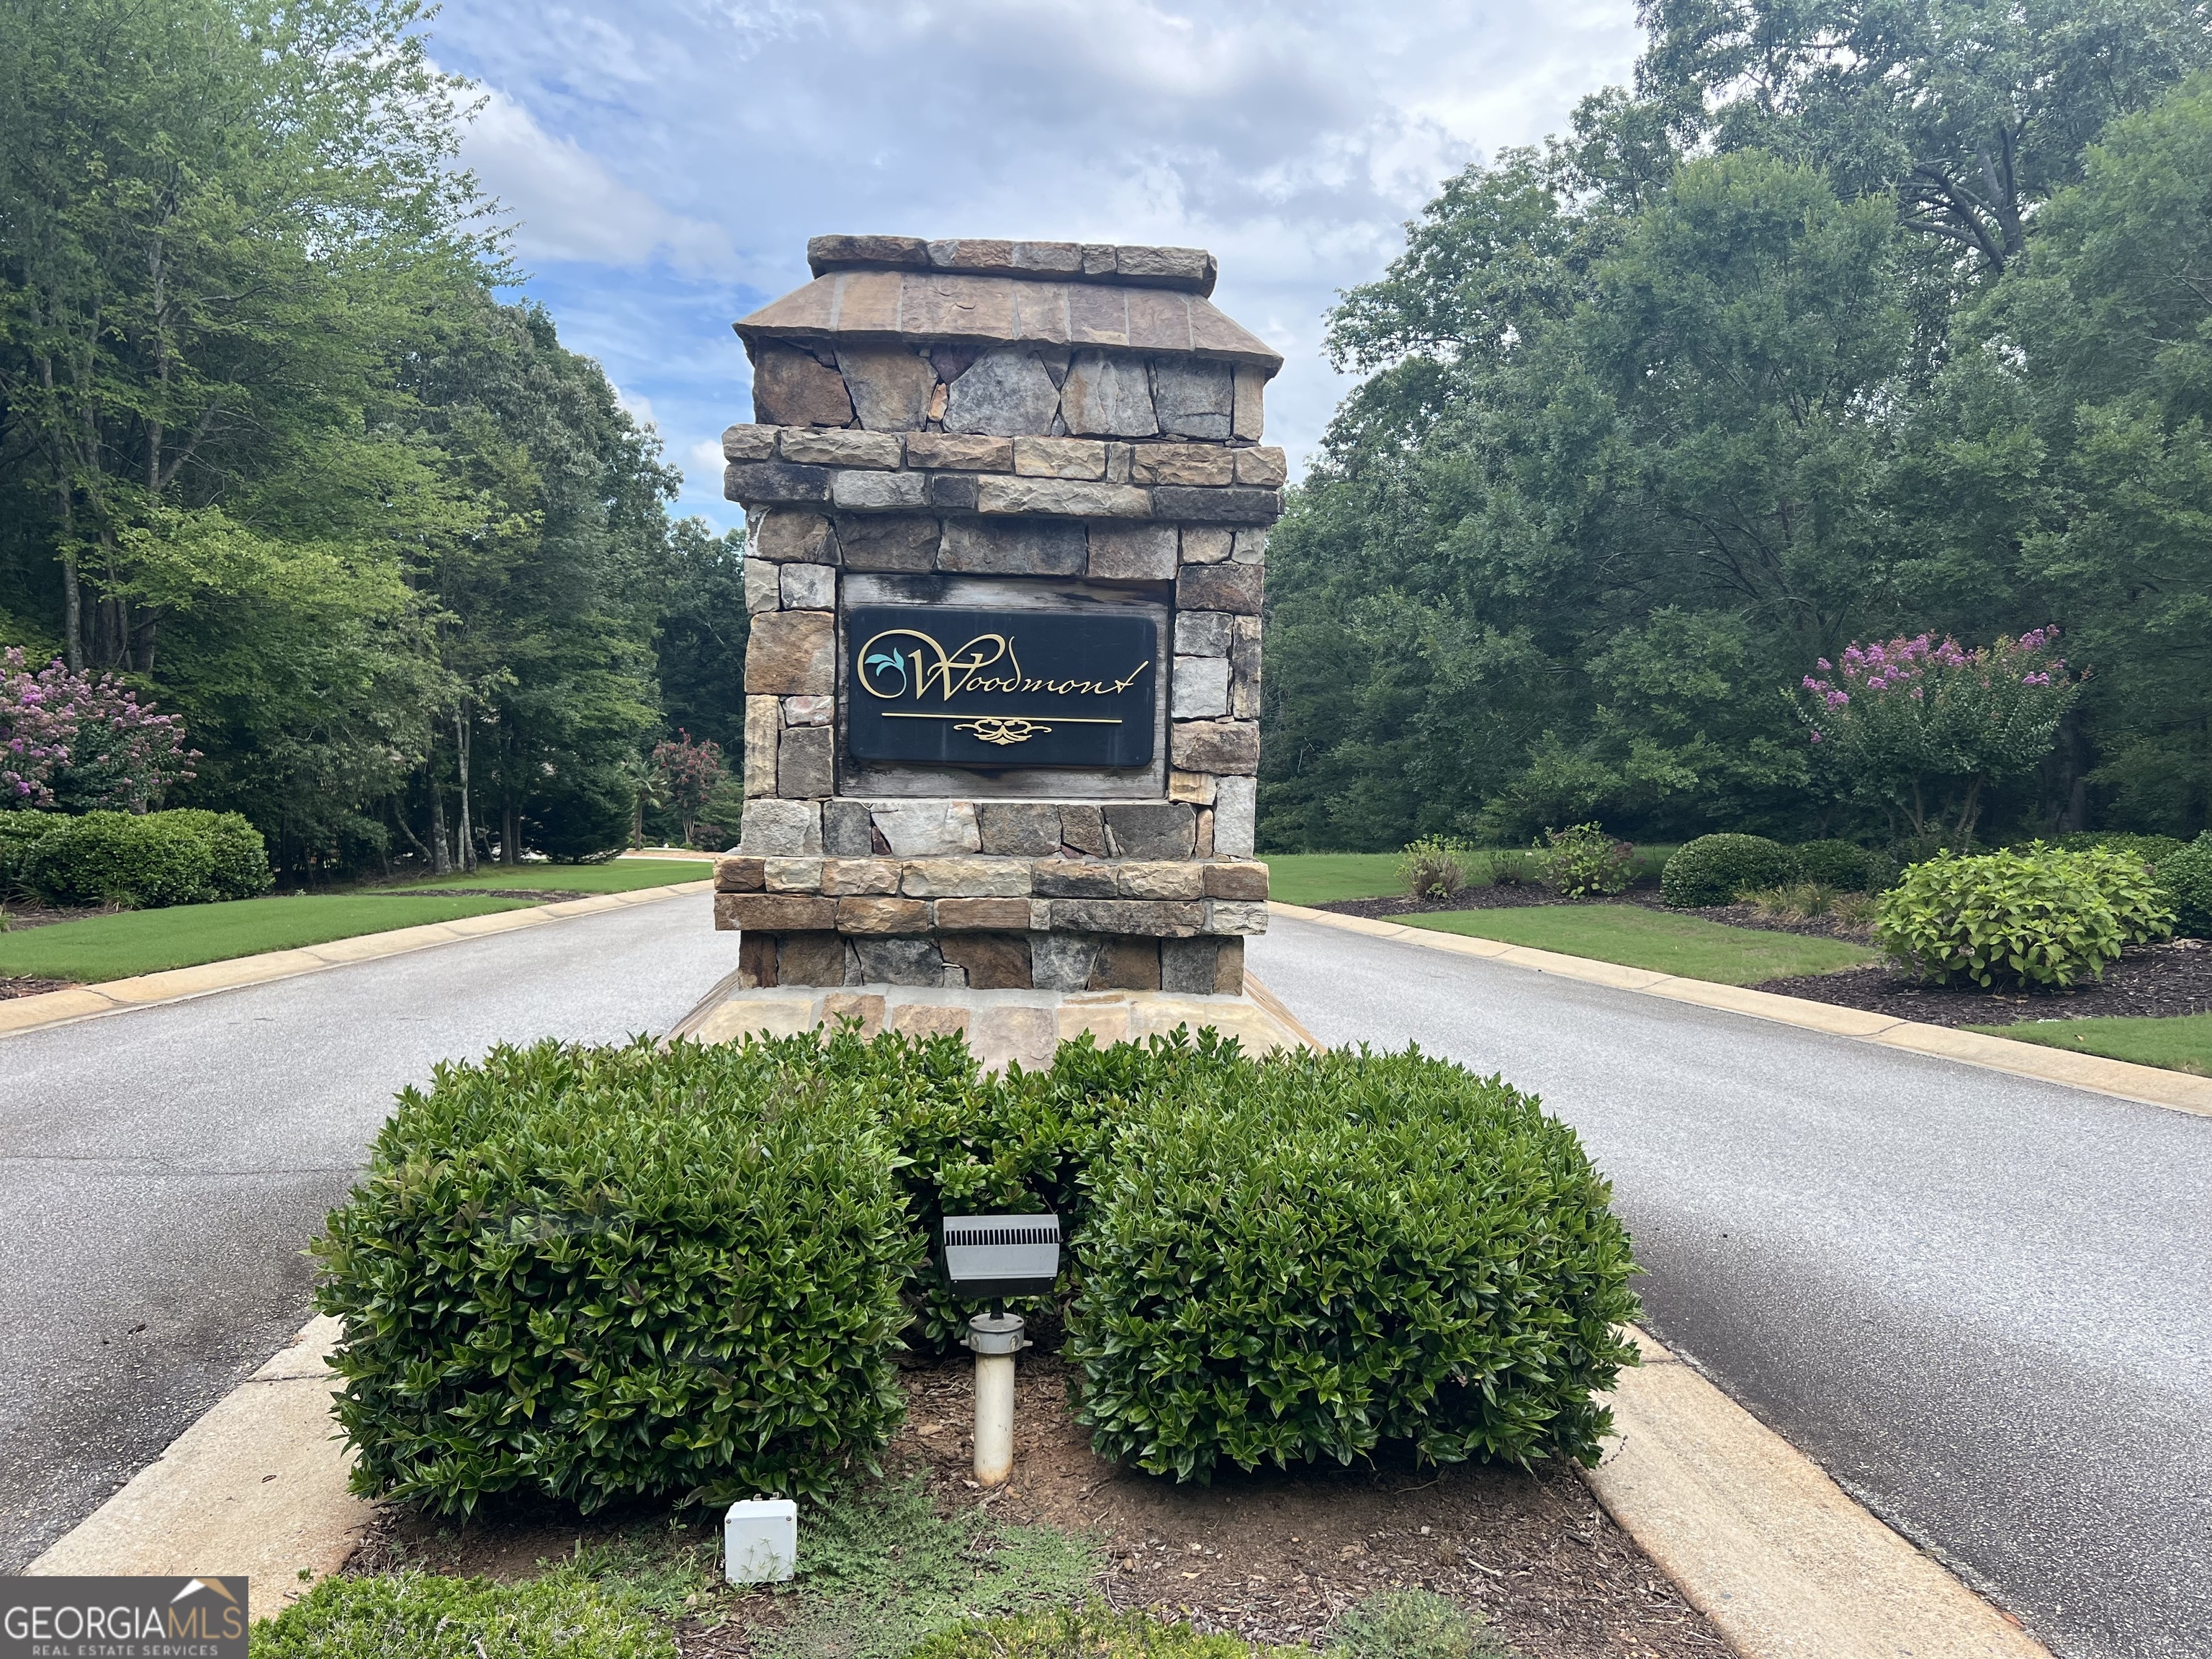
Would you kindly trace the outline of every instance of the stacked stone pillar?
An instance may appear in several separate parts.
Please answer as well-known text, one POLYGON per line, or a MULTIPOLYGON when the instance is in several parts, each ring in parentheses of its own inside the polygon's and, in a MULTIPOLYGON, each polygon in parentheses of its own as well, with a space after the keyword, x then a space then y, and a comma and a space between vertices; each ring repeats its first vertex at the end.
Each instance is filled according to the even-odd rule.
POLYGON ((745 805, 739 848, 717 865, 716 926, 739 931, 741 982, 751 988, 888 985, 1000 990, 1242 993, 1243 939, 1266 929, 1267 871, 1253 855, 1265 534, 1279 513, 1284 454, 1262 445, 1262 390, 1281 358, 1209 303, 1216 265, 1196 249, 830 235, 809 244, 814 281, 735 325, 755 365, 755 420, 725 433, 726 494, 748 514, 745 805), (1144 618, 1154 624, 1150 761, 1117 767, 1033 764, 1050 746, 1005 729, 960 763, 860 759, 853 739, 857 611, 921 617, 967 610, 1082 628, 1086 619, 1144 618))

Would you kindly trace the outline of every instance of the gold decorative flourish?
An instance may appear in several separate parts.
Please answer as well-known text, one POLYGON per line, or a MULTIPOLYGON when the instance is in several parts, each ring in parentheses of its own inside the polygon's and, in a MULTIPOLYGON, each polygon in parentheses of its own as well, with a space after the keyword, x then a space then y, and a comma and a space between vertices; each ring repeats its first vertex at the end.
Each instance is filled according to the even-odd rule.
POLYGON ((1000 746, 1006 746, 1025 742, 1034 736, 1048 734, 1053 728, 1050 725, 1018 717, 985 717, 954 725, 953 730, 972 732, 981 741, 1000 746))

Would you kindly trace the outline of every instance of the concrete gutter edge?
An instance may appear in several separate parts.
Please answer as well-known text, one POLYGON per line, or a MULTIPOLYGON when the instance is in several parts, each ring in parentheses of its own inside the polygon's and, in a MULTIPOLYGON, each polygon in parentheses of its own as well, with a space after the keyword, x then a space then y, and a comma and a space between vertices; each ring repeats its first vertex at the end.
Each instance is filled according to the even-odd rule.
POLYGON ((1647 1334, 1630 1327, 1644 1363, 1622 1372, 1610 1401, 1615 1422, 1598 1465, 1583 1477, 1603 1507, 1744 1659, 2030 1659, 2051 1658, 2012 1615, 1991 1605, 1844 1492, 1810 1460, 1647 1334))
POLYGON ((2000 1037, 1919 1023, 1802 999, 1674 976, 1577 957, 1271 902, 1271 915, 1408 944, 1491 959, 1577 981, 1735 1012, 1819 1032, 1919 1053, 2194 1115, 2212 1116, 2212 1079, 2000 1037))
POLYGON ((642 903, 711 890, 711 879, 606 894, 373 933, 0 1001, 0 1038, 138 1008, 172 1003, 242 987, 267 983, 329 969, 588 915, 600 915, 642 903))

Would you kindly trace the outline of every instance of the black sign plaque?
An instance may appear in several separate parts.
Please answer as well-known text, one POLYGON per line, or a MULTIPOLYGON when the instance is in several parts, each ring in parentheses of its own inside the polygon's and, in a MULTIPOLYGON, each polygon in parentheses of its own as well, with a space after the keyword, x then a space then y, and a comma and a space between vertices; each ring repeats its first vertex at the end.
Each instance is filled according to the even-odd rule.
POLYGON ((857 607, 847 616, 846 742, 854 760, 950 766, 1130 768, 1148 765, 1153 757, 1158 646, 1156 623, 1148 617, 1104 611, 984 611, 908 605, 857 607))

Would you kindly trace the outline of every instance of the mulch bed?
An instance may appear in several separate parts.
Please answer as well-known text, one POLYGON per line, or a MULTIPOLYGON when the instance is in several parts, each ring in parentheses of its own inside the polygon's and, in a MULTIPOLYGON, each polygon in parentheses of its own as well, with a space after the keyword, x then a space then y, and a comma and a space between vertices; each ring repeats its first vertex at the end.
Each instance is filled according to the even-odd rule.
POLYGON ((75 982, 64 980, 0 976, 0 1001, 72 988, 75 982))
POLYGON ((2080 983, 2069 989, 1985 990, 1972 987, 1934 987, 1917 984, 1885 965, 1768 981, 1753 988, 1939 1025, 1995 1024, 2103 1017, 2166 1017, 2212 1012, 2212 942, 2185 939, 2164 945, 2131 947, 2106 969, 2104 979, 2080 983))
POLYGON ((115 907, 54 907, 8 902, 3 906, 8 932, 81 920, 98 915, 115 913, 115 907))
MULTIPOLYGON (((1338 1613, 1378 1589, 1422 1586, 1480 1613, 1498 1635, 1532 1659, 1726 1659, 1729 1648, 1599 1506, 1572 1468, 1547 1463, 1528 1472, 1479 1465, 1417 1468, 1400 1458, 1363 1468, 1218 1474, 1212 1486, 1179 1486, 1099 1460, 1069 1410, 1067 1368, 1056 1358, 1030 1352, 1018 1372, 1015 1474, 997 1494, 979 1492, 970 1477, 974 1361, 963 1356, 903 1371, 910 1414, 884 1460, 891 1471, 925 1469, 941 1514, 983 1502, 1009 1521, 1090 1532, 1109 1562, 1103 1594, 1115 1608, 1140 1608, 1267 1644, 1316 1644, 1338 1613)), ((480 1518, 457 1528, 388 1509, 349 1571, 388 1571, 403 1563, 441 1572, 522 1577, 612 1522, 551 1515, 480 1518)), ((678 1632, 685 1659, 747 1655, 746 1631, 787 1619, 790 1598, 759 1592, 732 1600, 733 1620, 710 1630, 687 1620, 678 1632)))
POLYGON ((1494 884, 1463 888, 1447 900, 1418 899, 1401 896, 1340 901, 1309 907, 1322 911, 1370 919, 1390 919, 1400 915, 1616 901, 1567 899, 1547 885, 1525 884, 1494 884))

